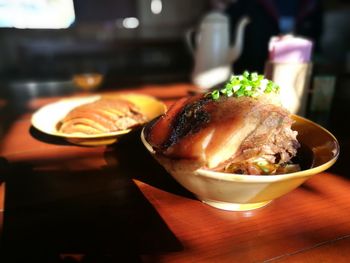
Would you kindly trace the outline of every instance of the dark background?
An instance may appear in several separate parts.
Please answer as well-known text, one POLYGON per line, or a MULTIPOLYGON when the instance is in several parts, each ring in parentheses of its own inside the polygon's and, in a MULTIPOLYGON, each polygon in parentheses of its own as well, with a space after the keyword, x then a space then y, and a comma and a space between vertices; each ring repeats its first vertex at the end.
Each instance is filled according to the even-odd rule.
MULTIPOLYGON (((142 84, 157 84, 190 82, 190 76, 193 65, 193 59, 185 41, 185 32, 192 27, 196 27, 212 6, 213 0, 162 0, 163 8, 161 14, 153 15, 150 8, 151 0, 74 0, 76 20, 68 29, 57 30, 0 28, 0 96, 12 96, 15 100, 22 96, 46 96, 69 91, 73 74, 83 72, 102 72, 105 78, 100 90, 115 89, 142 84), (138 17, 140 24, 136 29, 121 28, 121 19, 126 17, 138 17), (45 84, 49 82, 59 83, 53 87, 45 84), (27 83, 35 83, 35 88, 27 83)), ((333 107, 338 112, 349 113, 348 104, 350 100, 349 82, 350 62, 350 2, 345 0, 330 1, 296 0, 292 13, 297 17, 297 34, 313 39, 315 43, 313 55, 313 76, 330 75, 336 77, 335 103, 333 107)), ((289 1, 239 0, 234 1, 222 0, 229 3, 225 12, 230 15, 232 36, 234 33, 236 21, 243 15, 249 15, 252 21, 246 28, 243 53, 234 66, 235 73, 240 73, 246 69, 262 73, 267 54, 267 46, 270 36, 280 33, 277 24, 277 19, 266 3, 271 2, 284 3, 289 1)), ((337 122, 338 116, 333 116, 337 122)))

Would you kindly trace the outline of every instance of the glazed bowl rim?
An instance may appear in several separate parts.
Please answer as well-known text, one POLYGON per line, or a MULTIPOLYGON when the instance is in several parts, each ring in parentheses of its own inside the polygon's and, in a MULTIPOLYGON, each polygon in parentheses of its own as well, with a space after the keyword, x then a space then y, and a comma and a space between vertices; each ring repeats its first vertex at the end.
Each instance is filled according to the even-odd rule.
MULTIPOLYGON (((204 168, 200 168, 194 171, 197 176, 201 176, 205 177, 209 179, 219 180, 229 182, 237 182, 258 183, 275 182, 298 178, 308 177, 322 172, 331 167, 335 163, 339 156, 340 152, 340 147, 338 141, 334 135, 325 128, 318 124, 306 118, 296 115, 292 114, 293 118, 296 120, 300 119, 308 124, 313 125, 322 130, 329 135, 332 139, 334 143, 336 151, 331 159, 326 162, 322 164, 308 169, 290 173, 286 174, 270 175, 246 175, 214 171, 204 168)), ((144 127, 141 132, 141 139, 147 150, 153 154, 156 154, 152 147, 146 140, 144 136, 144 127)), ((164 157, 169 159, 168 157, 164 156, 164 157)))

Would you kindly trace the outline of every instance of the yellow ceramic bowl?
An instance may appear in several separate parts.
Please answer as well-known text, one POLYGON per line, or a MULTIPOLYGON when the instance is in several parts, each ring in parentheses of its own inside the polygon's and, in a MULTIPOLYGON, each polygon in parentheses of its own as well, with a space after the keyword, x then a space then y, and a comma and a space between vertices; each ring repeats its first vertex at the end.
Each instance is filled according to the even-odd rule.
POLYGON ((141 138, 146 147, 160 164, 183 186, 196 195, 199 200, 211 206, 221 209, 233 211, 242 211, 254 209, 264 206, 273 200, 286 194, 300 185, 312 176, 321 172, 327 169, 333 165, 337 159, 339 154, 339 145, 336 139, 330 132, 313 122, 304 118, 294 115, 295 122, 292 128, 298 131, 298 139, 302 146, 298 154, 302 170, 297 172, 286 174, 266 176, 262 175, 243 175, 237 174, 216 172, 204 169, 191 170, 186 166, 182 165, 180 161, 170 159, 162 156, 156 155, 152 148, 145 139, 142 131, 141 138))
MULTIPOLYGON (((64 99, 54 103, 44 106, 34 113, 31 120, 34 127, 44 133, 55 136, 61 137, 74 144, 86 146, 95 146, 106 145, 116 143, 120 137, 130 132, 132 129, 125 130, 94 135, 79 135, 62 133, 57 131, 57 123, 64 118, 69 111, 78 106, 84 104, 89 103, 101 98, 101 96, 96 96, 81 97, 64 99)), ((164 113, 166 110, 165 104, 153 97, 145 95, 127 93, 129 94, 116 94, 104 95, 104 97, 120 97, 134 103, 146 117, 150 120, 164 113)))

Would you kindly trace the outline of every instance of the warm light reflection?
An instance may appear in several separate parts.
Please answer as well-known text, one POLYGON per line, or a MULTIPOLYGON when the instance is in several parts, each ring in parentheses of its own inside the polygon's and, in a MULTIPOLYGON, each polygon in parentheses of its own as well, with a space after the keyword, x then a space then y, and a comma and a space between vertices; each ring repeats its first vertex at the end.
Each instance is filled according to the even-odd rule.
POLYGON ((244 211, 242 212, 242 216, 246 218, 249 218, 255 215, 255 211, 253 210, 251 211, 244 211))

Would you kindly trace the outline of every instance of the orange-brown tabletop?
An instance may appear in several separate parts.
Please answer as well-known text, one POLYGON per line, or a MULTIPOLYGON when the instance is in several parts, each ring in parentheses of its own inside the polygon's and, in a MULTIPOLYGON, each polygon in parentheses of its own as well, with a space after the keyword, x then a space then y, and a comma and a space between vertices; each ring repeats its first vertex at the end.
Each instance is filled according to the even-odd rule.
MULTIPOLYGON (((348 262, 350 254, 350 185, 346 163, 350 147, 349 140, 340 140, 341 154, 337 163, 327 171, 314 176, 297 189, 259 209, 242 212, 233 212, 216 209, 202 203, 175 181, 151 156, 141 142, 139 128, 125 135, 116 144, 94 147, 74 145, 63 138, 45 134, 31 126, 31 116, 39 108, 60 98, 36 98, 26 102, 22 111, 9 118, 1 131, 0 150, 0 208, 1 254, 12 262, 23 260, 30 262, 221 262, 348 262)), ((121 90, 117 92, 134 92, 153 96, 170 106, 175 100, 188 95, 191 86, 184 84, 145 86, 121 90)))

